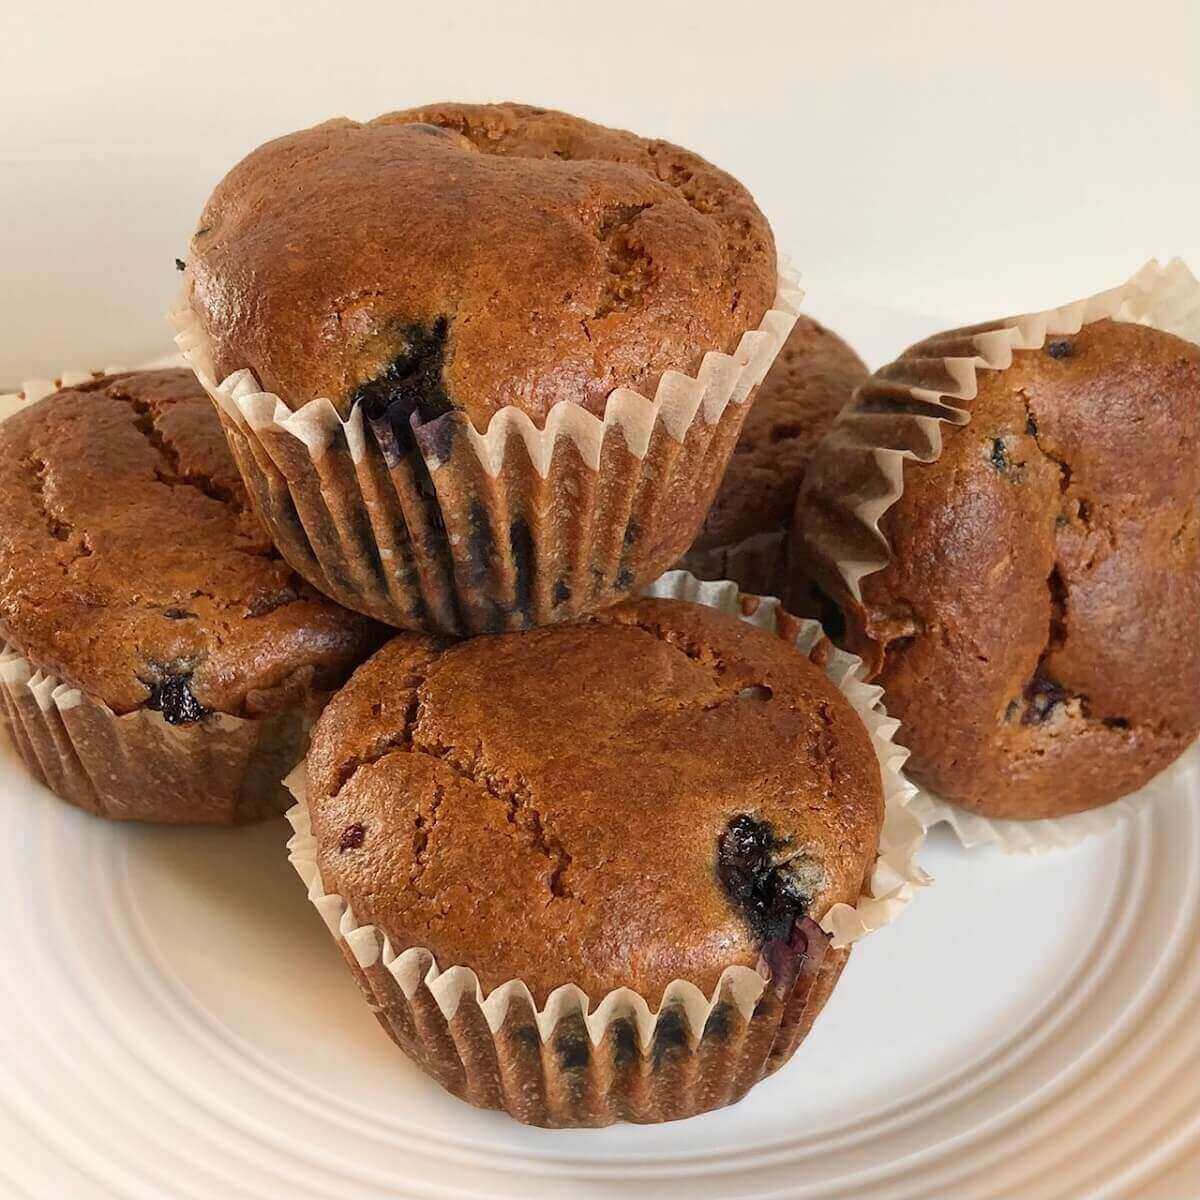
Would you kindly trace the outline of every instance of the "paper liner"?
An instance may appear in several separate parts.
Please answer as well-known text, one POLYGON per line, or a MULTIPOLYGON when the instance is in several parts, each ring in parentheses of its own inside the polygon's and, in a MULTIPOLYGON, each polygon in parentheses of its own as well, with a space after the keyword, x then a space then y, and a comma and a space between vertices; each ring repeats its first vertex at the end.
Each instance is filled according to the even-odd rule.
POLYGON ((285 560, 314 586, 346 606, 396 626, 459 635, 523 628, 572 618, 623 600, 676 561, 699 529, 739 434, 752 392, 768 371, 795 322, 801 296, 794 277, 781 267, 777 297, 757 329, 744 333, 734 354, 709 351, 695 376, 667 370, 652 400, 624 387, 611 392, 601 419, 569 400, 554 405, 541 429, 516 406, 501 409, 482 434, 457 410, 425 424, 412 418, 413 450, 400 446, 392 430, 367 422, 357 404, 344 421, 328 398, 293 407, 261 386, 248 368, 216 380, 210 340, 187 302, 171 315, 179 348, 215 402, 246 485, 285 560))
MULTIPOLYGON (((901 359, 878 371, 857 390, 814 456, 796 512, 793 540, 805 569, 830 596, 861 605, 863 578, 888 566, 891 552, 880 521, 903 493, 905 462, 934 463, 942 452, 942 423, 964 427, 970 420, 969 404, 976 396, 979 370, 1004 370, 1012 365, 1014 350, 1040 350, 1051 337, 1077 334, 1083 325, 1106 319, 1141 323, 1200 344, 1200 284, 1180 259, 1163 266, 1152 259, 1124 285, 1061 307, 949 332, 924 343, 929 356, 901 359)), ((1170 769, 1140 792, 1108 806, 1062 818, 1023 821, 991 819, 961 809, 924 790, 910 808, 928 824, 949 822, 965 846, 992 842, 1008 852, 1038 852, 1066 846, 1111 827, 1126 817, 1143 794, 1162 791, 1163 781, 1175 778, 1170 769)))
POLYGON ((798 921, 790 941, 767 943, 757 968, 727 967, 709 997, 685 979, 669 983, 656 1010, 631 988, 615 989, 595 1004, 574 984, 557 988, 539 1011, 526 984, 514 979, 485 994, 474 971, 460 965, 441 968, 427 948, 411 948, 396 956, 386 935, 373 925, 359 925, 348 902, 323 888, 309 814, 304 763, 286 781, 298 800, 287 816, 295 831, 288 855, 383 1027, 401 1048, 450 1092, 480 1107, 503 1109, 521 1122, 547 1126, 602 1126, 616 1121, 655 1122, 681 1118, 733 1103, 760 1079, 787 1061, 808 1032, 841 974, 853 942, 895 919, 928 878, 915 861, 925 830, 907 808, 914 790, 899 771, 908 753, 892 739, 898 724, 881 708, 881 689, 861 682, 861 661, 832 647, 816 623, 791 617, 773 600, 742 595, 731 582, 704 583, 678 570, 658 579, 644 594, 707 604, 787 639, 824 668, 864 721, 880 764, 886 806, 877 862, 858 905, 835 904, 819 924, 798 921))
POLYGON ((288 805, 287 793, 277 781, 305 752, 311 717, 298 709, 255 720, 214 713, 191 725, 170 726, 158 711, 140 710, 121 715, 43 671, 13 649, 0 642, 0 714, 19 753, 33 775, 65 801, 101 817, 175 824, 234 824, 280 815, 288 805))
MULTIPOLYGON (((251 719, 215 713, 192 725, 172 726, 155 710, 141 710, 121 715, 44 671, 12 647, 0 641, 0 717, 31 774, 62 799, 89 812, 109 818, 183 824, 247 822, 281 814, 291 801, 279 781, 304 753, 313 713, 295 709, 268 717, 251 719)), ((112 366, 101 372, 67 371, 52 379, 27 380, 19 392, 0 395, 0 421, 58 389, 108 374, 183 366, 177 355, 135 368, 112 366)))

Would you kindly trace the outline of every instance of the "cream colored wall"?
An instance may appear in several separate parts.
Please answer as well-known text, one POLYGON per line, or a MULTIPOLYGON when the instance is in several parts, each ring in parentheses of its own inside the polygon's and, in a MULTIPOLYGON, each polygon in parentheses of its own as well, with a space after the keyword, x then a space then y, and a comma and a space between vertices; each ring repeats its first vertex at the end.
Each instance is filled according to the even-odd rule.
MULTIPOLYGON (((46 3, 12 0, 0 10, 0 385, 60 366, 142 358, 165 348, 162 313, 175 284, 172 263, 212 182, 240 155, 272 135, 339 113, 362 117, 433 98, 523 98, 686 142, 746 179, 773 220, 781 243, 804 272, 815 311, 836 312, 842 299, 966 319, 1044 304, 1114 282, 1152 253, 1184 252, 1200 264, 1200 5, 1159 0, 1120 6, 1103 2, 909 3, 544 3, 280 3, 46 3)), ((876 358, 895 347, 867 345, 876 358)))

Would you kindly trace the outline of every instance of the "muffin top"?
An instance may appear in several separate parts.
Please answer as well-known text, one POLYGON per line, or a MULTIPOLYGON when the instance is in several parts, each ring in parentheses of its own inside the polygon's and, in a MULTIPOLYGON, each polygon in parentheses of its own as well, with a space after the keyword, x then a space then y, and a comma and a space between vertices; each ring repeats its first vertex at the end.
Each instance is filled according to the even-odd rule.
POLYGON ((451 644, 411 633, 398 636, 355 674, 317 723, 308 762, 310 812, 323 885, 349 901, 359 922, 378 925, 397 953, 413 945, 429 948, 442 966, 469 965, 488 991, 515 977, 525 980, 540 1005, 555 987, 574 981, 595 1000, 614 987, 632 986, 654 1004, 670 980, 684 977, 708 992, 729 964, 755 965, 765 941, 787 937, 797 917, 820 919, 835 902, 855 903, 874 860, 884 805, 880 772, 866 729, 834 684, 790 643, 711 609, 678 601, 640 599, 606 610, 587 621, 451 644))
POLYGON ((251 510, 211 402, 189 371, 165 370, 101 377, 33 403, 0 424, 0 636, 42 667, 122 714, 143 707, 159 709, 172 724, 197 720, 208 711, 255 717, 293 703, 311 687, 332 688, 381 640, 381 627, 322 598, 283 563, 251 510))
POLYGON ((512 103, 492 105, 442 104, 384 115, 365 124, 340 118, 275 140, 254 151, 225 177, 208 201, 192 240, 187 273, 190 302, 211 339, 217 378, 244 367, 293 408, 325 396, 345 415, 357 401, 397 422, 463 411, 480 431, 503 406, 515 405, 541 425, 550 407, 564 398, 600 415, 611 390, 626 385, 651 396, 668 368, 694 373, 708 350, 734 351, 744 331, 757 327, 776 294, 776 257, 770 228, 743 185, 690 151, 556 112, 512 103))
MULTIPOLYGON (((887 693, 889 711, 903 722, 912 775, 947 799, 995 816, 1055 816, 1102 804, 1135 789, 1173 759, 1200 731, 1200 346, 1139 324, 1101 320, 1035 351, 1018 351, 1009 370, 980 372, 967 426, 942 425, 944 451, 933 464, 907 463, 903 494, 880 521, 893 553, 890 565, 862 580, 863 604, 848 612, 852 648, 866 656, 887 693)), ((942 337, 907 351, 906 360, 935 354, 942 337)))

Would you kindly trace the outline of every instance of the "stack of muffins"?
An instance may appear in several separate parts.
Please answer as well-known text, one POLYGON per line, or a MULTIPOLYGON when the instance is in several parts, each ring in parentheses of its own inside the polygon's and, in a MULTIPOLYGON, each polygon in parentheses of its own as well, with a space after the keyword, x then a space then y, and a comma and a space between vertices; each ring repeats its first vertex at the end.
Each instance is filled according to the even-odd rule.
POLYGON ((894 918, 924 879, 913 858, 921 836, 877 677, 912 727, 917 780, 945 799, 1010 818, 1071 811, 1133 788, 1185 748, 1200 726, 1197 517, 1200 349, 1166 330, 1197 296, 1168 271, 1082 308, 933 338, 875 377, 839 338, 798 314, 795 284, 778 269, 771 229, 743 185, 688 151, 540 108, 450 104, 316 127, 260 147, 221 181, 202 214, 185 261, 177 340, 191 368, 88 378, 22 407, 0 426, 0 705, 17 747, 35 775, 69 802, 108 818, 236 824, 290 809, 292 858, 381 1025, 421 1068, 461 1098, 545 1126, 677 1119, 733 1102, 791 1057, 835 986, 854 941, 894 918), (1148 475, 1147 432, 1177 452, 1148 475), (816 616, 864 663, 831 643, 816 616))

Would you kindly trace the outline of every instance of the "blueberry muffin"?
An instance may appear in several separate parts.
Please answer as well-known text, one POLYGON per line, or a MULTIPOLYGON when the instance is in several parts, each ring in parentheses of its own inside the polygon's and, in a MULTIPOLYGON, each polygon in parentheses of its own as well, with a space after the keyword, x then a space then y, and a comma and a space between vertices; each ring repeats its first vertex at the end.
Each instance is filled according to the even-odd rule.
POLYGON ((944 362, 966 363, 979 336, 992 337, 998 325, 948 333, 916 346, 867 385, 817 453, 797 513, 796 539, 805 565, 844 607, 849 648, 864 656, 912 750, 909 773, 936 796, 988 817, 1057 817, 1100 806, 1137 789, 1179 755, 1200 731, 1200 347, 1160 328, 1104 318, 1011 355, 1011 366, 978 370, 974 397, 930 399, 946 383, 944 362), (863 564, 878 550, 852 529, 863 509, 879 513, 886 563, 866 573, 856 596, 832 562, 837 553, 863 564), (872 499, 878 445, 908 452, 900 496, 872 499))
MULTIPOLYGON (((507 984, 508 1018, 469 1056, 451 1050, 414 1011, 410 996, 374 955, 342 945, 386 1029, 417 1062, 457 1095, 537 1124, 591 1124, 672 1119, 729 1103, 790 1056, 835 984, 849 950, 831 948, 819 925, 834 904, 856 904, 875 861, 883 813, 882 772, 856 709, 781 629, 778 636, 701 605, 643 597, 575 623, 459 643, 401 634, 358 671, 317 722, 307 766, 307 815, 321 887, 349 903, 355 923, 374 926, 395 955, 430 952, 440 969, 468 967, 486 995, 507 984), (594 1007, 616 989, 632 989, 648 1005, 646 1039, 632 1019, 617 1020, 590 1039, 578 1016, 560 1021, 543 1048, 532 1013, 561 999, 566 984, 583 989, 594 1007), (681 997, 680 979, 715 1001, 698 1019, 681 997), (734 1001, 734 978, 755 984, 749 1004, 734 1001)), ((469 1039, 465 1028, 451 1030, 452 1045, 469 1039)), ((625 1015, 627 1000, 603 1010, 625 1015)))
POLYGON ((670 566, 695 535, 740 429, 750 395, 785 337, 794 313, 772 310, 781 300, 772 232, 744 186, 686 149, 530 106, 444 104, 385 115, 365 124, 340 118, 256 149, 218 184, 191 239, 180 315, 181 344, 222 411, 239 464, 285 558, 318 588, 346 605, 402 627, 461 635, 548 623, 614 603, 670 566))
POLYGON ((814 448, 868 372, 860 358, 840 337, 810 318, 801 316, 758 392, 701 531, 679 565, 701 579, 732 579, 745 591, 762 595, 779 595, 785 583, 787 537, 807 464, 814 448))
POLYGON ((280 779, 304 753, 308 727, 330 692, 381 642, 381 627, 320 597, 281 560, 251 510, 210 402, 189 371, 165 370, 95 378, 29 405, 0 424, 0 640, 5 646, 0 703, 15 744, 35 775, 70 803, 106 817, 178 823, 231 823, 279 813, 287 805, 280 779))

